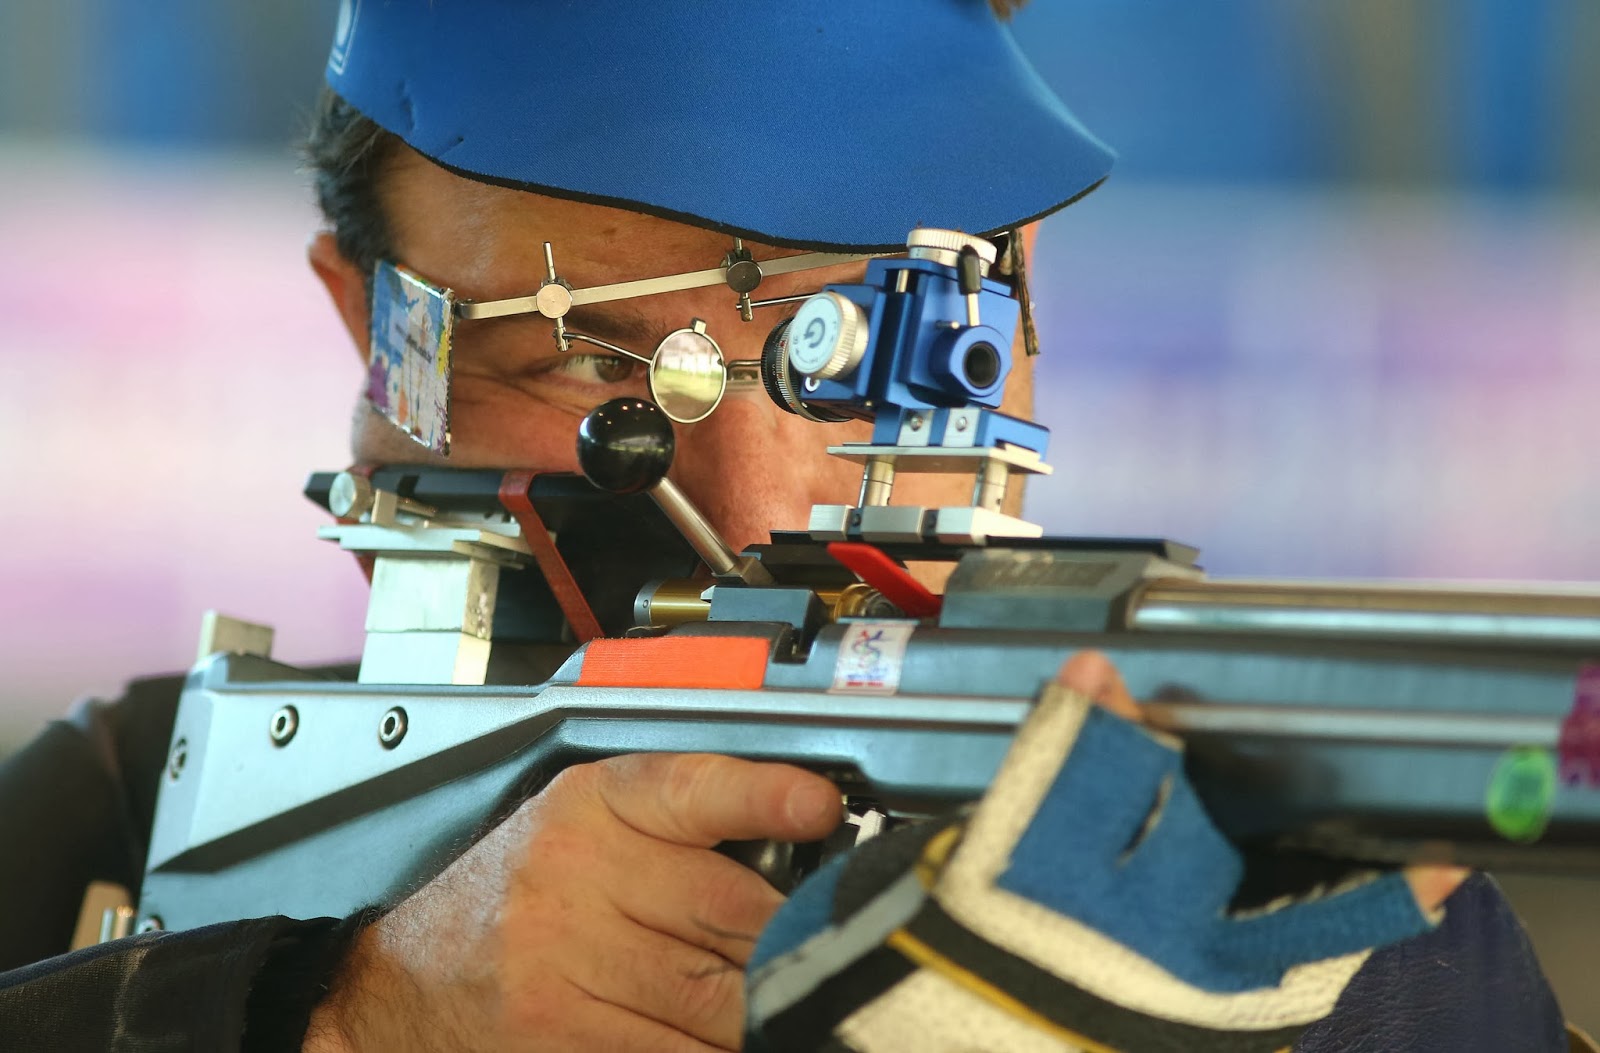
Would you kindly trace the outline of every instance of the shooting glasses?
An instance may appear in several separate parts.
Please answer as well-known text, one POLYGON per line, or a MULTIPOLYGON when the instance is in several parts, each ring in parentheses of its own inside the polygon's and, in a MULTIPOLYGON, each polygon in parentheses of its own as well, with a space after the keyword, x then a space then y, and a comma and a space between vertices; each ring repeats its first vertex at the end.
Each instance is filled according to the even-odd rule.
POLYGON ((753 309, 803 301, 813 292, 758 300, 751 297, 765 277, 865 261, 875 254, 812 252, 760 262, 755 261, 738 237, 719 267, 575 290, 558 276, 552 243, 543 243, 546 274, 538 290, 529 295, 489 301, 451 300, 454 318, 485 319, 536 313, 555 322, 554 339, 559 352, 568 352, 575 340, 645 365, 651 397, 672 421, 688 424, 703 420, 717 408, 729 385, 759 384, 759 359, 727 363, 720 346, 707 331, 706 323, 698 318, 666 335, 649 356, 568 327, 564 320, 570 308, 724 284, 738 297, 736 306, 743 321, 753 320, 753 309))
MULTIPOLYGON (((545 276, 534 293, 484 302, 459 298, 454 292, 388 260, 379 261, 373 276, 368 401, 415 440, 443 455, 449 452, 451 354, 455 321, 538 315, 554 322, 553 339, 557 352, 568 353, 576 341, 645 367, 649 396, 673 422, 688 424, 704 420, 717 408, 729 388, 746 389, 765 385, 778 404, 813 420, 846 418, 811 415, 782 393, 787 365, 773 390, 773 370, 764 371, 762 358, 729 362, 703 319, 694 318, 666 335, 649 355, 569 327, 565 319, 572 308, 725 284, 737 297, 734 305, 743 321, 753 321, 755 309, 810 300, 818 289, 760 299, 752 296, 766 277, 862 262, 899 253, 842 253, 815 251, 758 262, 737 236, 718 267, 577 289, 559 275, 552 243, 544 242, 545 276)), ((1011 283, 1022 306, 1024 344, 1030 356, 1036 352, 1021 241, 1013 232, 1002 240, 999 276, 1011 283)), ((772 357, 774 340, 785 345, 782 322, 767 338, 764 356, 772 357)), ((914 245, 903 251, 915 258, 930 250, 914 245)), ((805 379, 806 391, 814 390, 815 380, 805 379)), ((780 358, 787 362, 787 349, 779 346, 780 358)))

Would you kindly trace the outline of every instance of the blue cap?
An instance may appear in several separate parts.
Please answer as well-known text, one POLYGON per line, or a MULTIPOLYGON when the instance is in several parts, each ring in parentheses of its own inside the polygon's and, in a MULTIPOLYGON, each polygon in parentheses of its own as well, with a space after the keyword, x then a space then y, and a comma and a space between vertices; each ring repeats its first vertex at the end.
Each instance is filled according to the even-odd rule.
POLYGON ((1006 230, 1066 205, 1105 179, 1115 155, 1083 128, 1038 76, 984 0, 704 0, 692 3, 663 0, 344 0, 327 74, 328 84, 357 109, 440 165, 472 178, 545 194, 641 211, 774 244, 861 251, 900 248, 911 228, 932 226, 986 234, 1006 230))

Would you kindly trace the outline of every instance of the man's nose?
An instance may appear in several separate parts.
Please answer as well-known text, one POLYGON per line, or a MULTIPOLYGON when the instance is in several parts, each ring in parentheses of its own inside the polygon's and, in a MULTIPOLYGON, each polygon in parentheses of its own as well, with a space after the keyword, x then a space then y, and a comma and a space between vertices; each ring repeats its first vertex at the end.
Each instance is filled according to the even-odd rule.
POLYGON ((773 529, 804 529, 813 503, 853 503, 859 482, 859 467, 826 454, 827 445, 860 438, 858 425, 818 425, 781 410, 762 395, 754 393, 728 397, 707 419, 696 424, 677 426, 677 452, 670 476, 703 511, 736 551, 750 544, 766 542, 773 529))

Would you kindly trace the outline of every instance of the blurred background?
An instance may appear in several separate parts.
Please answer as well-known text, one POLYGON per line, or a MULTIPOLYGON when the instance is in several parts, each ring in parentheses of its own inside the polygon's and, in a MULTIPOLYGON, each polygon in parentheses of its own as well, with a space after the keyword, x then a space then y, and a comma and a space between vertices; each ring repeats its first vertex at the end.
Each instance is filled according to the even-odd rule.
MULTIPOLYGON (((1600 6, 1590 0, 1220 0, 1035 0, 1014 22, 1020 43, 1087 125, 1122 153, 1110 183, 1046 224, 1034 268, 1043 339, 1039 415, 1054 428, 1055 479, 1032 493, 1030 514, 1056 532, 1161 534, 1199 545, 1213 574, 1600 581, 1600 67, 1600 6)), ((0 428, 0 492, 11 510, 0 522, 0 754, 83 694, 114 692, 128 676, 186 666, 208 606, 278 626, 278 656, 303 662, 358 654, 365 596, 350 561, 313 535, 322 518, 297 493, 307 471, 345 464, 345 425, 358 364, 302 260, 315 217, 292 151, 321 70, 337 7, 333 0, 221 3, 211 0, 13 0, 0 6, 0 428)), ((1568 924, 1591 894, 1537 884, 1515 890, 1572 1014, 1600 1027, 1590 930, 1568 924)))

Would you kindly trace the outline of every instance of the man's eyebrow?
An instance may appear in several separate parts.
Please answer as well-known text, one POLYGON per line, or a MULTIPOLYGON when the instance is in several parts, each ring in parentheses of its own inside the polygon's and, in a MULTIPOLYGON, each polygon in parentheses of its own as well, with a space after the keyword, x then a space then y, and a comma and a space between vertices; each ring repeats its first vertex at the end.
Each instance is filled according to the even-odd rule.
POLYGON ((564 318, 569 329, 604 339, 647 357, 654 349, 654 345, 665 335, 660 326, 635 308, 613 304, 601 306, 574 307, 564 318))

